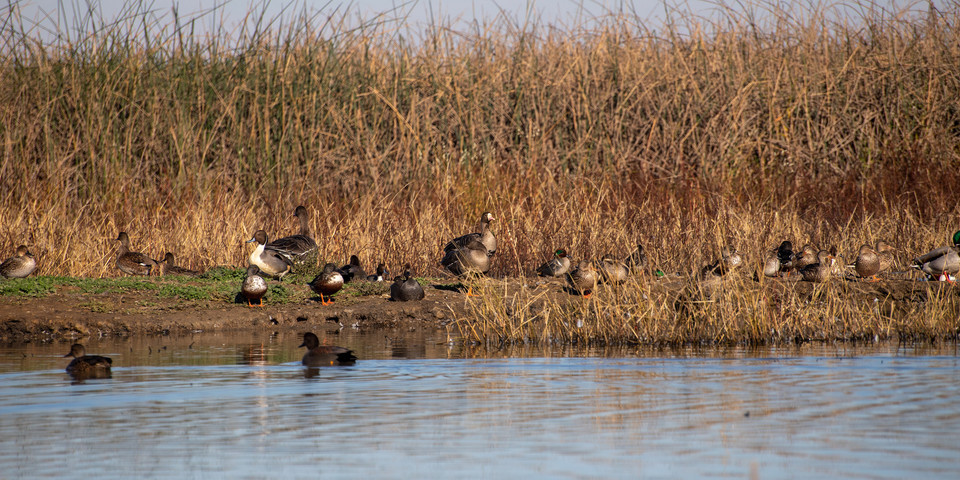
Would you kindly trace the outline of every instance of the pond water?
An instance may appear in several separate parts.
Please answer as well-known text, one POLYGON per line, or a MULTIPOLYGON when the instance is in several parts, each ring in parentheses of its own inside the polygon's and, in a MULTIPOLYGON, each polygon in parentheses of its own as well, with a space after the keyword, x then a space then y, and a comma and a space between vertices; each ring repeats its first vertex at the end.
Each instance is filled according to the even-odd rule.
POLYGON ((314 478, 955 478, 960 470, 960 366, 955 345, 933 348, 814 346, 756 350, 532 349, 483 350, 449 346, 430 334, 392 338, 386 333, 345 333, 317 332, 324 341, 353 348, 361 359, 353 366, 308 370, 300 366, 299 335, 292 333, 263 336, 254 334, 88 340, 87 353, 112 356, 114 364, 111 378, 76 381, 64 372, 70 343, 0 346, 0 478, 314 478))

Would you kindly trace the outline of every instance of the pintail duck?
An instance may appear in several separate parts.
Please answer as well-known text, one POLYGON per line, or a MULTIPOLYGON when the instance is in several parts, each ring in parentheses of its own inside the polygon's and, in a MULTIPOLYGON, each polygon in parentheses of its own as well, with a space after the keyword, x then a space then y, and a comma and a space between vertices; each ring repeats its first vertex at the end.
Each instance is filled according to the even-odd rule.
POLYGON ((896 249, 892 246, 881 240, 877 241, 875 249, 879 257, 880 268, 878 273, 892 272, 896 264, 896 260, 895 255, 896 249))
POLYGON ((628 271, 626 266, 621 262, 617 260, 611 255, 604 255, 601 260, 600 267, 600 279, 605 283, 617 285, 626 281, 628 271))
POLYGON ((298 219, 300 224, 300 233, 293 235, 276 239, 265 246, 271 248, 286 255, 290 260, 300 262, 307 258, 311 253, 315 253, 317 249, 317 243, 311 236, 308 221, 308 214, 306 208, 301 205, 295 208, 294 217, 298 219))
POLYGON ((819 283, 824 282, 829 279, 834 270, 833 262, 836 256, 827 250, 822 250, 817 253, 817 262, 807 265, 799 271, 804 281, 819 283))
POLYGON ((323 271, 312 280, 309 285, 312 290, 320 296, 321 305, 328 305, 333 303, 333 299, 324 297, 329 297, 335 294, 343 287, 344 281, 343 276, 337 271, 336 266, 332 263, 327 263, 324 267, 323 271))
POLYGON ((564 275, 569 272, 571 266, 571 262, 567 254, 566 250, 561 248, 554 252, 554 258, 538 267, 536 271, 539 276, 550 277, 559 277, 564 275))
POLYGON ((248 258, 249 264, 257 266, 262 273, 275 277, 282 281, 282 277, 290 271, 293 263, 291 257, 278 250, 268 246, 268 240, 267 235, 264 230, 257 230, 254 235, 247 243, 257 242, 257 246, 251 253, 248 258))
POLYGON ((489 227, 490 222, 494 220, 493 214, 489 212, 485 212, 481 215, 480 222, 480 232, 463 235, 452 240, 445 245, 444 250, 445 254, 456 249, 465 247, 474 239, 479 240, 485 247, 490 256, 495 255, 497 248, 497 239, 489 227))
POLYGON ((367 276, 366 280, 370 282, 383 282, 385 278, 388 273, 384 263, 380 262, 377 267, 376 273, 367 276))
POLYGON ((15 256, 9 258, 0 263, 0 278, 25 278, 36 269, 36 260, 26 246, 21 245, 17 247, 15 256))
POLYGON ((734 249, 725 245, 721 250, 721 257, 715 262, 706 266, 701 269, 701 274, 705 275, 710 274, 718 276, 724 275, 734 270, 742 264, 742 256, 734 249))
POLYGON ((490 268, 490 256, 488 248, 476 237, 472 237, 463 245, 458 245, 454 248, 450 250, 445 250, 445 254, 440 263, 449 271, 455 275, 462 277, 474 275, 482 275, 488 272, 490 268))
POLYGON ((171 252, 166 252, 164 259, 161 263, 161 275, 171 275, 194 276, 198 276, 201 272, 177 266, 175 263, 174 256, 171 252))
POLYGON ((302 365, 310 367, 314 367, 338 365, 352 365, 356 362, 357 358, 351 350, 342 347, 329 345, 320 345, 319 339, 313 332, 308 332, 304 334, 302 344, 298 347, 305 347, 308 349, 302 360, 302 365))
POLYGON ((567 279, 572 289, 581 295, 585 298, 589 298, 596 287, 598 278, 597 273, 592 263, 588 261, 581 261, 573 271, 568 274, 567 279))
POLYGON ((351 255, 350 258, 349 263, 337 269, 343 278, 344 283, 349 283, 355 280, 365 279, 366 274, 361 265, 357 255, 351 255))
POLYGON ((877 275, 880 269, 880 258, 876 251, 869 245, 865 244, 860 247, 854 263, 848 266, 854 268, 859 278, 874 281, 878 280, 877 275))
POLYGON ((124 232, 120 232, 116 240, 120 242, 120 246, 116 263, 117 268, 128 275, 145 275, 149 276, 154 268, 157 267, 157 261, 142 253, 130 251, 130 241, 128 235, 124 232))
POLYGON ((642 245, 638 243, 637 245, 637 249, 628 256, 624 261, 627 268, 630 273, 635 275, 643 272, 647 265, 647 258, 642 245))
POLYGON ((261 307, 263 306, 262 299, 268 289, 266 282, 260 274, 259 268, 255 265, 250 265, 246 271, 246 275, 241 285, 241 293, 247 300, 250 307, 256 306, 261 307), (251 302, 258 301, 256 305, 251 302))
POLYGON ((112 365, 112 359, 107 357, 92 355, 85 355, 85 347, 81 344, 77 343, 72 345, 69 353, 63 356, 75 358, 66 366, 66 372, 75 375, 87 375, 99 372, 109 372, 112 365))
POLYGON ((924 255, 914 259, 912 267, 922 271, 931 277, 943 280, 950 281, 951 275, 956 276, 960 271, 960 231, 956 231, 952 238, 953 246, 940 247, 931 251, 924 255))
POLYGON ((423 299, 425 295, 423 288, 412 276, 409 264, 407 264, 403 275, 395 278, 390 290, 390 299, 396 301, 410 301, 423 299))

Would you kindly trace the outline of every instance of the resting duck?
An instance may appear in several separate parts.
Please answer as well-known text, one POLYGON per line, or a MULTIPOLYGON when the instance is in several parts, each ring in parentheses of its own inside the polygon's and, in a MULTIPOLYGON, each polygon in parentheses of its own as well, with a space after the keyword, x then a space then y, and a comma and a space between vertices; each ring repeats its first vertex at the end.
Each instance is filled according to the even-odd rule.
POLYGON ((778 247, 776 251, 776 258, 779 265, 779 274, 785 274, 789 275, 790 271, 794 268, 797 257, 793 250, 792 242, 785 240, 778 247))
POLYGON ((370 282, 383 282, 385 278, 388 273, 384 263, 380 262, 377 267, 376 273, 367 276, 366 280, 370 282))
POLYGON ((734 249, 725 245, 721 250, 721 257, 715 262, 706 266, 701 269, 701 275, 712 274, 718 276, 724 275, 734 270, 742 264, 742 256, 734 249))
POLYGON ((869 279, 869 281, 877 281, 876 276, 880 269, 880 258, 876 251, 870 246, 865 244, 860 247, 854 263, 849 266, 854 268, 859 278, 864 279, 869 279))
POLYGON ((241 285, 241 293, 247 300, 250 307, 256 306, 263 307, 262 299, 268 289, 266 282, 260 275, 260 269, 255 265, 250 265, 246 271, 246 275, 241 285), (252 304, 252 301, 258 301, 257 305, 252 304))
POLYGON ((164 259, 161 263, 161 275, 171 275, 194 276, 198 276, 200 272, 177 266, 175 263, 174 256, 171 252, 166 252, 164 259))
POLYGON ((305 207, 301 205, 295 208, 294 216, 299 220, 301 233, 277 239, 266 245, 266 246, 284 254, 293 261, 301 262, 311 254, 316 252, 317 248, 317 244, 311 236, 308 221, 308 213, 305 207))
POLYGON ((781 252, 787 257, 787 262, 791 262, 793 253, 792 250, 792 246, 789 241, 783 241, 780 246, 769 251, 768 252, 763 265, 762 272, 765 277, 771 277, 771 278, 780 276, 782 267, 781 258, 781 252))
POLYGON ((804 267, 800 271, 803 280, 809 282, 822 283, 829 279, 833 271, 833 263, 835 255, 826 250, 822 250, 817 253, 817 261, 804 267))
POLYGON ((642 245, 638 243, 637 245, 637 249, 628 256, 624 261, 625 264, 630 273, 635 274, 639 274, 643 272, 647 265, 647 258, 644 252, 644 249, 642 245))
POLYGON ((578 265, 567 277, 569 283, 573 290, 580 294, 585 298, 589 298, 596 288, 597 282, 597 273, 592 263, 588 261, 581 261, 578 265))
POLYGON ((0 278, 25 278, 36 269, 36 260, 26 246, 21 245, 17 247, 15 256, 9 258, 0 263, 0 278))
POLYGON ((130 251, 130 241, 128 235, 124 232, 120 232, 116 240, 120 242, 116 264, 117 268, 124 273, 131 275, 145 275, 149 276, 154 268, 157 267, 157 261, 142 253, 130 251))
POLYGON ((287 255, 271 247, 267 243, 268 239, 264 230, 257 230, 254 235, 247 243, 257 242, 257 246, 251 253, 248 259, 249 264, 257 266, 262 273, 275 277, 282 281, 282 277, 290 271, 293 263, 292 259, 287 255))
POLYGON ((956 276, 960 271, 960 231, 956 231, 952 238, 953 246, 942 247, 935 249, 920 257, 914 259, 912 267, 919 269, 931 277, 937 278, 941 280, 951 281, 951 275, 956 276))
POLYGON ((337 269, 343 278, 344 283, 349 283, 355 280, 358 280, 366 278, 366 273, 360 265, 359 259, 357 255, 351 255, 349 263, 337 269))
POLYGON ((407 264, 403 275, 395 278, 390 290, 390 294, 391 300, 398 301, 407 301, 422 300, 425 296, 423 288, 412 276, 409 264, 407 264))
POLYGON ((894 247, 881 240, 877 241, 875 249, 879 257, 880 268, 878 273, 892 272, 896 263, 895 254, 896 250, 894 247))
POLYGON ((336 266, 332 263, 327 263, 324 267, 323 271, 312 280, 309 285, 312 290, 320 296, 321 305, 328 305, 333 303, 333 299, 324 297, 325 295, 329 297, 335 294, 343 287, 344 281, 343 276, 337 271, 336 266))
POLYGON ((559 277, 564 275, 569 272, 571 265, 571 261, 568 257, 567 252, 562 248, 554 251, 554 258, 538 267, 536 271, 539 276, 550 277, 559 277))
POLYGON ((302 360, 302 364, 309 367, 313 367, 339 365, 352 365, 356 362, 357 358, 351 350, 339 346, 325 345, 321 346, 318 338, 313 332, 307 332, 304 335, 302 344, 298 347, 305 347, 308 349, 302 360))
POLYGON ((497 248, 497 239, 489 227, 490 222, 494 220, 493 214, 489 212, 485 212, 481 215, 480 222, 480 232, 467 234, 456 238, 447 243, 444 248, 445 253, 468 245, 472 239, 477 239, 485 246, 490 256, 495 255, 497 248))
POLYGON ((621 284, 626 281, 628 271, 626 266, 621 262, 613 258, 613 255, 606 255, 601 258, 600 269, 601 279, 603 282, 616 285, 621 284))
POLYGON ((445 250, 445 254, 440 263, 449 271, 455 275, 462 277, 469 276, 477 276, 482 275, 488 272, 490 268, 490 254, 487 246, 482 243, 478 237, 471 237, 462 245, 458 245, 454 248, 449 250, 445 250))
POLYGON ((109 372, 112 365, 112 359, 107 357, 92 355, 85 355, 85 347, 81 344, 77 343, 72 345, 69 353, 63 356, 75 358, 66 366, 66 372, 73 375, 84 375, 102 372, 104 373, 109 372))
POLYGON ((810 265, 818 263, 818 251, 812 244, 805 244, 802 248, 799 254, 795 254, 795 258, 793 264, 793 269, 799 271, 810 265))

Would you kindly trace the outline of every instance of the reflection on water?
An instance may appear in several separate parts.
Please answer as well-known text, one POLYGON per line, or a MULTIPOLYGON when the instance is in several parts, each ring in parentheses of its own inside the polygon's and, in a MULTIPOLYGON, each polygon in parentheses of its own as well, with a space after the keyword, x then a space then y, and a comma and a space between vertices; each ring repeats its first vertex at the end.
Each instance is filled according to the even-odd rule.
POLYGON ((63 370, 62 344, 0 347, 0 477, 221 477, 430 478, 493 477, 636 478, 747 477, 772 478, 952 478, 960 466, 956 450, 960 440, 960 369, 954 350, 909 351, 893 347, 686 351, 614 350, 464 350, 443 345, 439 339, 345 334, 327 337, 325 341, 354 349, 360 359, 353 367, 301 368, 297 334, 155 338, 88 343, 88 352, 114 357, 112 378, 73 383, 63 370))

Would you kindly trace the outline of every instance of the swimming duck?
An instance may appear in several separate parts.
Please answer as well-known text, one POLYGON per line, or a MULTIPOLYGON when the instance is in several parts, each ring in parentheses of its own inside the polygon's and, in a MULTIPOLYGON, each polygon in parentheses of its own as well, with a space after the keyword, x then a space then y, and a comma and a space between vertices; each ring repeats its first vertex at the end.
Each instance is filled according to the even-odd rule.
POLYGON ((454 274, 461 277, 475 275, 481 275, 487 273, 490 268, 490 254, 488 248, 480 241, 478 237, 471 237, 462 245, 458 245, 454 248, 450 250, 445 250, 445 254, 440 263, 449 271, 454 274))
POLYGON ((138 252, 131 252, 129 249, 130 241, 128 235, 124 232, 120 232, 116 240, 120 242, 116 264, 117 268, 128 275, 145 275, 149 276, 154 268, 157 267, 157 261, 142 253, 138 252))
POLYGON ((873 282, 877 280, 876 276, 880 269, 880 258, 876 251, 870 246, 865 244, 860 247, 854 263, 848 266, 854 267, 858 276, 862 279, 868 279, 873 282))
POLYGON ((161 275, 171 275, 194 276, 198 276, 200 272, 177 266, 175 263, 174 256, 171 252, 166 252, 164 259, 161 263, 161 275))
POLYGON ((304 261, 309 255, 316 252, 317 248, 317 244, 311 236, 308 221, 308 213, 305 207, 301 205, 295 208, 294 217, 298 219, 300 224, 300 233, 293 235, 276 239, 265 246, 271 248, 284 254, 293 261, 300 262, 304 261))
POLYGON ((320 345, 319 339, 313 332, 308 332, 304 334, 302 344, 298 347, 305 347, 308 349, 302 360, 302 364, 309 367, 313 367, 337 365, 352 365, 356 362, 357 358, 351 350, 342 347, 329 345, 320 345))
POLYGON ((36 269, 36 260, 26 246, 21 245, 17 247, 15 256, 9 258, 0 263, 0 278, 25 278, 36 269))
POLYGON ((625 264, 628 270, 631 274, 639 274, 643 272, 647 265, 647 258, 642 245, 638 243, 637 245, 637 249, 628 256, 624 261, 625 264))
POLYGON ((580 294, 585 298, 589 298, 596 288, 597 282, 597 273, 592 262, 586 261, 581 261, 573 271, 568 274, 567 279, 573 290, 580 294))
POLYGON ((249 307, 253 307, 252 301, 256 300, 259 303, 255 306, 263 307, 262 299, 268 289, 266 282, 260 275, 260 269, 255 265, 250 265, 246 271, 246 275, 241 285, 241 294, 247 299, 249 307))
POLYGON ((329 297, 338 292, 343 287, 344 281, 343 276, 337 271, 336 266, 332 263, 327 263, 324 267, 323 271, 312 280, 309 285, 312 290, 320 296, 321 305, 328 305, 333 303, 333 298, 324 298, 325 295, 329 297))
POLYGON ((819 283, 824 282, 829 279, 834 270, 833 266, 834 256, 828 251, 822 250, 817 253, 817 262, 807 265, 799 271, 804 281, 819 283))
POLYGON ((881 240, 877 241, 875 249, 879 257, 880 267, 878 273, 891 272, 895 266, 896 262, 895 254, 896 250, 894 247, 881 240))
POLYGON ((357 255, 351 255, 349 263, 337 269, 343 278, 344 283, 349 283, 354 280, 364 279, 366 277, 366 273, 360 265, 359 259, 357 255))
POLYGON ((403 275, 395 278, 390 290, 390 294, 391 300, 398 301, 410 301, 423 299, 425 295, 423 288, 412 276, 409 264, 407 264, 403 275))
POLYGON ((562 248, 554 251, 554 258, 538 267, 536 270, 539 276, 550 277, 559 277, 569 272, 571 266, 571 262, 567 255, 567 252, 562 248))
POLYGON ((444 250, 445 253, 467 246, 472 239, 477 239, 484 245, 490 257, 494 255, 497 249, 497 239, 489 227, 490 222, 494 220, 493 214, 489 212, 485 212, 481 215, 480 222, 480 232, 463 235, 452 240, 445 245, 444 250))
POLYGON ((920 257, 914 259, 912 267, 919 269, 930 276, 949 281, 951 275, 956 276, 960 271, 960 231, 958 231, 952 236, 953 246, 942 247, 935 249, 920 257))
POLYGON ((384 263, 380 262, 377 267, 376 273, 367 276, 366 280, 370 282, 383 282, 385 278, 388 273, 384 263))
POLYGON ((257 230, 254 235, 247 243, 257 242, 257 246, 250 254, 248 260, 250 265, 256 265, 262 273, 275 277, 282 281, 282 277, 290 271, 293 263, 291 257, 269 246, 267 242, 268 238, 264 230, 257 230))
POLYGON ((66 366, 66 372, 75 375, 83 375, 98 372, 109 372, 112 365, 112 359, 107 357, 92 355, 85 355, 85 347, 81 344, 77 343, 72 345, 69 353, 63 356, 75 358, 66 366))
POLYGON ((701 274, 707 274, 707 273, 719 276, 725 275, 738 267, 742 262, 742 257, 736 250, 728 246, 726 246, 721 249, 721 257, 715 262, 706 266, 701 269, 701 274))
POLYGON ((600 267, 600 279, 605 283, 614 284, 616 285, 625 282, 627 277, 628 271, 626 266, 621 262, 617 260, 611 255, 604 255, 601 260, 600 267))

